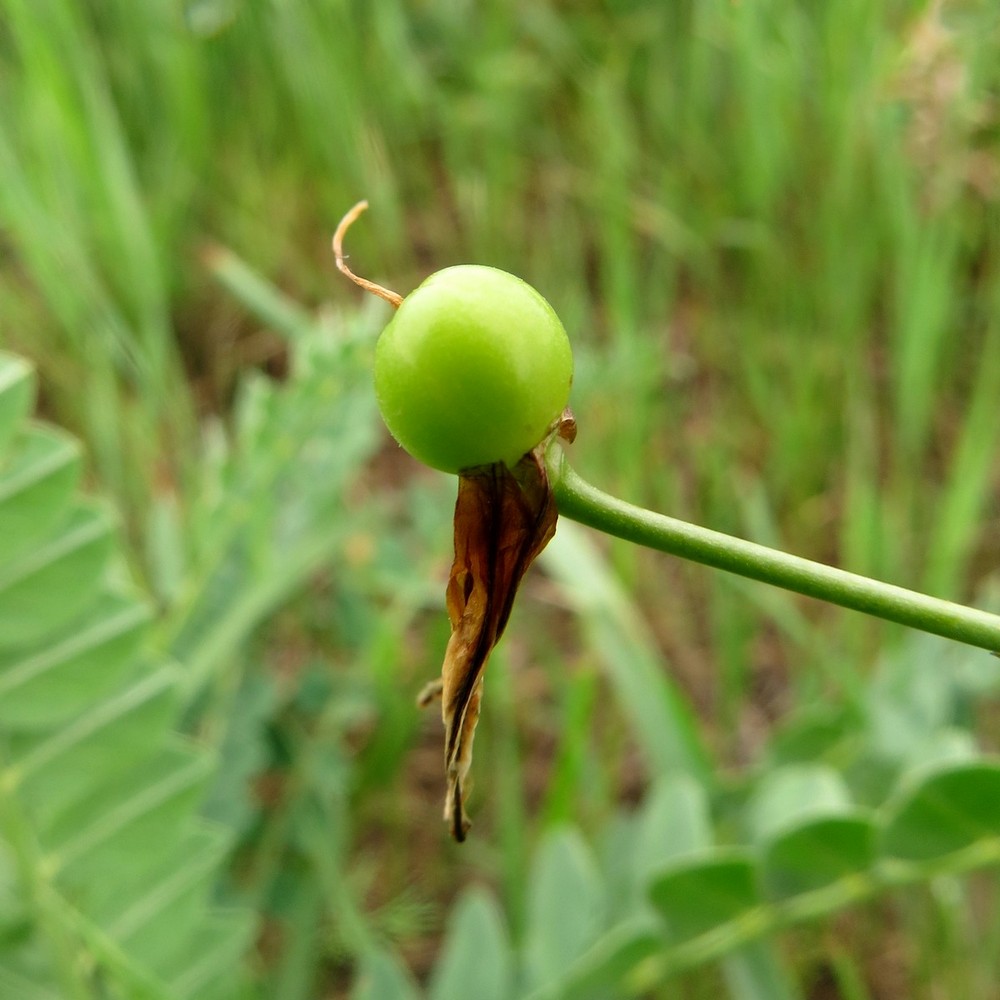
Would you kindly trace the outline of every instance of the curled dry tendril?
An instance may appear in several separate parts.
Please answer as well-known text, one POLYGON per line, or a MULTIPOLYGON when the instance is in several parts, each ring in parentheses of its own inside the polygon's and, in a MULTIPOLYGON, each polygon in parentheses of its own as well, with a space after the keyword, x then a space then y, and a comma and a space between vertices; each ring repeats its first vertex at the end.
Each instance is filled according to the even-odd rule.
POLYGON ((332 245, 337 267, 343 273, 356 284, 367 291, 378 296, 391 303, 397 310, 404 299, 401 295, 376 283, 357 275, 347 266, 345 255, 343 251, 343 241, 347 231, 354 222, 368 207, 368 200, 362 200, 355 204, 343 217, 337 227, 333 236, 332 245))

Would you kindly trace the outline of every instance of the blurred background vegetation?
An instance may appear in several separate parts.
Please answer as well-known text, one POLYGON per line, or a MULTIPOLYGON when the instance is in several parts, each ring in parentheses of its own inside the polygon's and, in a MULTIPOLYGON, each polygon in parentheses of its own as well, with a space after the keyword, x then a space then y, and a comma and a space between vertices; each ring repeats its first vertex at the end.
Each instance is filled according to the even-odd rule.
MULTIPOLYGON (((335 272, 328 238, 345 209, 364 196, 373 207, 349 236, 354 269, 404 293, 436 268, 469 260, 519 273, 553 302, 575 345, 576 468, 603 489, 671 514, 948 598, 984 602, 1000 552, 1000 10, 991 0, 676 0, 483 0, 1 0, 0 5, 0 337, 39 371, 39 415, 83 439, 87 490, 114 498, 125 539, 119 566, 154 602, 151 643, 179 663, 173 726, 214 755, 199 811, 228 837, 212 874, 215 898, 255 914, 246 944, 246 995, 295 998, 410 996, 419 983, 436 996, 513 996, 556 980, 545 947, 568 967, 575 946, 543 941, 592 888, 615 913, 629 857, 659 858, 635 830, 679 822, 676 774, 695 782, 721 843, 752 843, 754 784, 788 762, 826 762, 862 806, 881 803, 891 782, 947 732, 969 747, 994 748, 997 715, 988 657, 974 659, 965 688, 938 687, 946 646, 914 644, 902 631, 566 527, 530 578, 488 675, 468 845, 452 846, 442 823, 440 721, 415 709, 415 693, 440 667, 454 481, 415 466, 380 429, 368 379, 372 346, 388 307, 364 298, 335 272), (460 957, 479 956, 484 985, 464 994, 460 957), (493 975, 475 919, 502 945, 493 975), (920 726, 888 717, 912 701, 920 726)), ((828 998, 995 997, 1000 917, 992 881, 941 876, 737 953, 742 961, 685 971, 634 962, 590 995, 566 984, 550 995, 828 998)), ((77 995, 139 997, 107 970, 77 995)))

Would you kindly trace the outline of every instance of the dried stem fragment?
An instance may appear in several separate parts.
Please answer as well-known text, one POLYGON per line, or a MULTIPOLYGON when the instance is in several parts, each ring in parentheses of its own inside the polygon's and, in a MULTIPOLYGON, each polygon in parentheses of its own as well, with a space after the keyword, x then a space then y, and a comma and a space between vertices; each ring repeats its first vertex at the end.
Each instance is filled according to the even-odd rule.
POLYGON ((341 220, 337 227, 332 240, 332 245, 337 267, 355 283, 364 289, 378 296, 391 303, 397 309, 403 301, 403 297, 397 293, 378 284, 357 275, 347 266, 343 249, 343 239, 352 224, 368 207, 368 200, 362 200, 354 205, 341 220))

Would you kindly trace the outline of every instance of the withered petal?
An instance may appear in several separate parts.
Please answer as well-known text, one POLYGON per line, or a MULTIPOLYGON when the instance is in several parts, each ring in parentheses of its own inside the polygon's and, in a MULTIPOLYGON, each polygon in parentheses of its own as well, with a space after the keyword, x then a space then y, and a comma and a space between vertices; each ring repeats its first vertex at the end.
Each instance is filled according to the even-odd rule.
POLYGON ((442 713, 445 729, 445 763, 447 787, 445 817, 456 840, 463 841, 470 824, 464 809, 474 735, 479 716, 484 671, 489 657, 509 619, 517 589, 524 573, 554 534, 557 514, 539 449, 524 456, 513 471, 498 463, 460 475, 454 522, 455 552, 446 597, 452 629, 442 668, 442 713))

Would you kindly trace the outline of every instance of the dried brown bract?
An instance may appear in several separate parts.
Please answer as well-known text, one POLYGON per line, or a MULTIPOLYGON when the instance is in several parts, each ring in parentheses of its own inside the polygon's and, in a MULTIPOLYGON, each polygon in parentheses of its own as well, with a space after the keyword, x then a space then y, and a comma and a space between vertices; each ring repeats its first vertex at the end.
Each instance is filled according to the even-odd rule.
MULTIPOLYGON (((454 521, 455 553, 446 596, 452 631, 445 655, 440 682, 429 684, 419 699, 423 705, 440 693, 445 733, 446 798, 444 816, 456 841, 463 841, 470 825, 464 808, 474 735, 480 712, 484 673, 490 654, 506 627, 521 578, 555 532, 557 513, 543 461, 544 442, 510 470, 501 463, 461 473, 454 521)), ((567 410, 553 432, 571 440, 575 433, 575 423, 567 410)))

